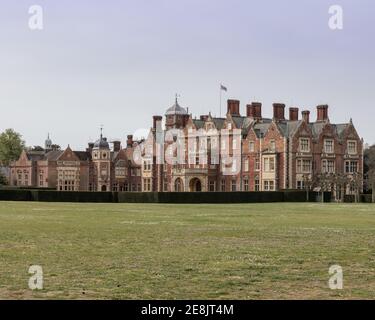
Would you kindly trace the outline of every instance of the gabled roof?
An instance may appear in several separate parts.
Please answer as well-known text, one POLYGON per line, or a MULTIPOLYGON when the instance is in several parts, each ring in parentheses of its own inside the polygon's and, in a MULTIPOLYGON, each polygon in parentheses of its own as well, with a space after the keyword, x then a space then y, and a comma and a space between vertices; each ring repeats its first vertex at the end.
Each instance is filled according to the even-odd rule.
POLYGON ((54 151, 50 151, 45 154, 45 160, 52 161, 56 161, 63 153, 63 151, 59 150, 52 150, 54 151))
POLYGON ((80 161, 87 161, 91 160, 91 156, 90 152, 84 151, 74 151, 74 154, 78 157, 80 161))
POLYGON ((205 121, 203 120, 197 119, 193 119, 192 121, 196 128, 196 129, 200 130, 198 129, 204 128, 205 121))

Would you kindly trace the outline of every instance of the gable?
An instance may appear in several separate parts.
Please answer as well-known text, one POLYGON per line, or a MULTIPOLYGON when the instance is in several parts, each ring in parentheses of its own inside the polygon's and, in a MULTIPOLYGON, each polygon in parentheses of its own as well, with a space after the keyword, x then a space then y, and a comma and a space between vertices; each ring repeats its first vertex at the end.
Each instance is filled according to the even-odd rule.
POLYGON ((80 160, 76 154, 68 147, 61 155, 58 159, 60 161, 80 161, 80 160))

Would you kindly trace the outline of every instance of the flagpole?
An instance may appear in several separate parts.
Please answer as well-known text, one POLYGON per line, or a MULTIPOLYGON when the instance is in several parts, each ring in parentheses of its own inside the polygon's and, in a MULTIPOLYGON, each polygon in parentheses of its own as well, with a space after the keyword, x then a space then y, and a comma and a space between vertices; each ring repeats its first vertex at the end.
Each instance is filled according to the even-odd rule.
POLYGON ((220 117, 221 119, 222 111, 221 113, 222 107, 222 91, 221 84, 219 89, 220 91, 220 117))

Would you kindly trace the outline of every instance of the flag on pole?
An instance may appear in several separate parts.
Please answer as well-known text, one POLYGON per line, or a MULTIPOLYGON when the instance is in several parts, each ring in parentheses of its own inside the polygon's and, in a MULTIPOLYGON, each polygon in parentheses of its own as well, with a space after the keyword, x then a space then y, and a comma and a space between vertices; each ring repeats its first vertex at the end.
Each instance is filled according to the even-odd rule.
POLYGON ((227 88, 221 84, 220 87, 221 90, 227 92, 227 88))

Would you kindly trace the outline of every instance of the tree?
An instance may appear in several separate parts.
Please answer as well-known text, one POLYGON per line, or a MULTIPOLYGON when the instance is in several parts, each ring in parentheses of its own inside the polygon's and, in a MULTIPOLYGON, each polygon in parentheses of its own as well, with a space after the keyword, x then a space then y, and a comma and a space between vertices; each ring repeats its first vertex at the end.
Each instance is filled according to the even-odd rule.
POLYGON ((354 173, 350 179, 349 182, 349 184, 351 188, 354 192, 355 198, 355 203, 360 202, 360 193, 362 189, 363 185, 363 175, 360 173, 354 173))
POLYGON ((366 180, 367 187, 372 190, 372 202, 375 203, 375 145, 374 145, 369 148, 366 149, 364 155, 364 173, 366 180))
POLYGON ((349 180, 347 175, 345 174, 339 173, 334 175, 334 184, 336 192, 336 200, 340 202, 344 202, 347 186, 349 184, 349 180))
POLYGON ((52 144, 51 147, 52 150, 61 150, 61 146, 56 144, 52 144))
POLYGON ((332 182, 332 175, 326 173, 322 173, 318 175, 317 176, 317 185, 320 189, 322 195, 321 197, 321 201, 324 202, 324 192, 330 190, 331 190, 332 182))
POLYGON ((8 183, 8 182, 5 176, 0 172, 0 186, 5 185, 9 184, 8 183))
POLYGON ((22 151, 25 147, 25 142, 21 139, 21 135, 12 129, 7 129, 2 133, 0 135, 0 165, 5 166, 9 166, 10 162, 18 159, 22 151))
POLYGON ((306 193, 306 201, 309 202, 310 200, 309 194, 312 189, 313 191, 313 189, 317 182, 315 178, 313 178, 311 174, 304 174, 303 176, 303 180, 306 193))

